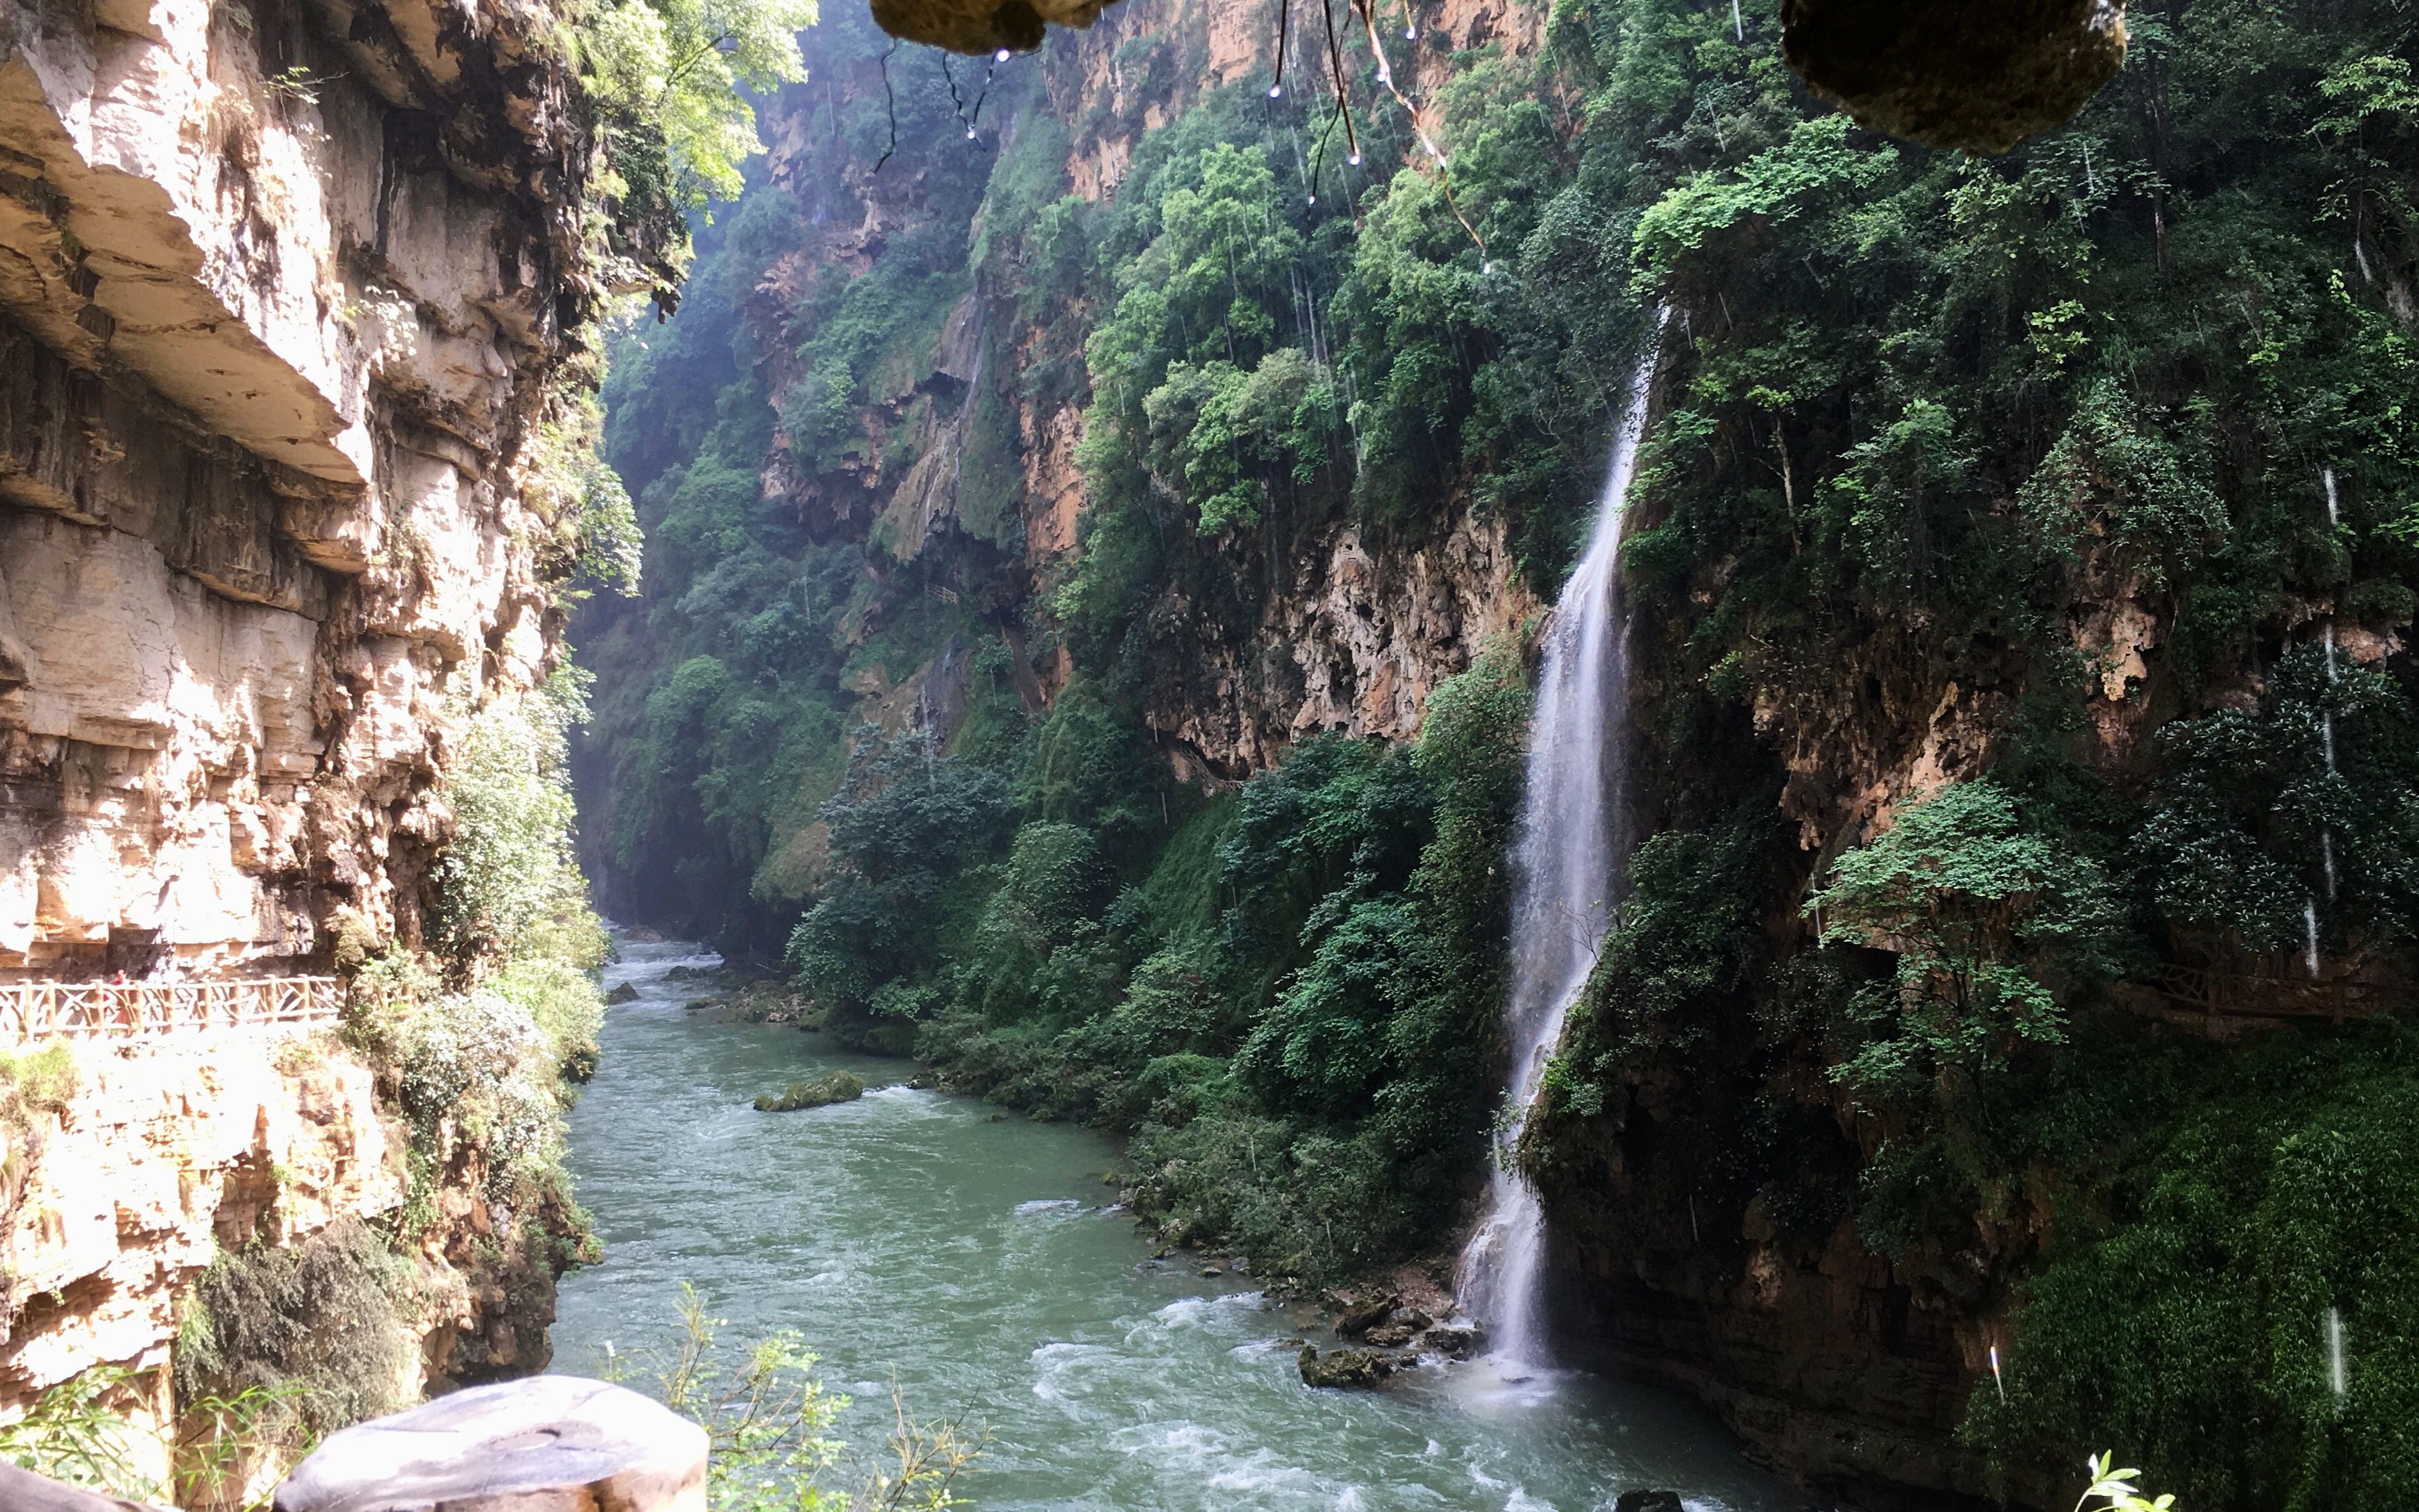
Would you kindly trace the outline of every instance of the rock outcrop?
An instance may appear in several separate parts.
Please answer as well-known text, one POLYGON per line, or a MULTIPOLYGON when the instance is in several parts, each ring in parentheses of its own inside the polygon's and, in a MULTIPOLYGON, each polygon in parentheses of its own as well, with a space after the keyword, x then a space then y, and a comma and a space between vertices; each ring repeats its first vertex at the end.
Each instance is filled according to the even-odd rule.
MULTIPOLYGON (((441 786, 472 711, 550 673, 577 522, 554 465, 572 450, 586 328, 607 296, 670 278, 665 248, 595 239, 594 133, 550 7, 501 0, 112 0, 71 6, 0 0, 0 980, 322 973, 381 948, 422 945, 429 870, 453 833, 441 786)), ((378 1072, 332 1042, 233 1030, 123 1047, 80 1046, 73 1096, 10 1122, 0 1227, 0 1417, 95 1365, 130 1367, 169 1412, 166 1360, 192 1283, 220 1248, 300 1245, 337 1225, 392 1217, 406 1202, 406 1134, 378 1072)), ((543 1365, 546 1288, 524 1285, 520 1227, 482 1196, 483 1169, 437 1169, 416 1217, 420 1349, 397 1389, 543 1365)))
MULTIPOLYGON (((390 1224, 408 1196, 408 1131, 381 1103, 371 1069, 333 1041, 263 1026, 172 1037, 150 1043, 78 1044, 64 1088, 19 1119, 0 1123, 0 1417, 13 1416, 49 1389, 105 1365, 131 1371, 143 1398, 123 1404, 137 1426, 162 1427, 177 1416, 169 1367, 172 1347, 193 1312, 192 1284, 222 1251, 296 1247, 348 1220, 390 1224)), ((452 1190, 434 1196, 433 1219, 415 1256, 399 1322, 431 1342, 423 1350, 395 1351, 397 1379, 365 1394, 408 1400, 452 1369, 455 1340, 498 1332, 480 1287, 465 1279, 479 1242, 492 1242, 498 1227, 486 1205, 452 1190)))
POLYGON ((430 795, 466 711, 492 687, 532 684, 551 656, 556 503, 532 478, 557 402, 554 384, 607 278, 582 241, 590 138, 541 8, 117 0, 90 8, 0 5, 0 973, 199 971, 325 959, 340 918, 359 918, 372 939, 417 937, 420 876, 451 821, 430 795))

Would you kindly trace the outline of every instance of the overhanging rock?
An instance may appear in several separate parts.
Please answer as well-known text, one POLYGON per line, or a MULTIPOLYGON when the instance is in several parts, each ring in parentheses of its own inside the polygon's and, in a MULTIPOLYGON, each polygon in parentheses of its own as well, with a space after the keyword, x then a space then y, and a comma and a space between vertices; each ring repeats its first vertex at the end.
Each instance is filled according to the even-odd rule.
POLYGON ((2127 46, 2122 5, 2114 0, 1782 0, 1782 56, 1818 97, 1841 106, 1862 126, 1927 145, 1981 153, 2004 153, 2025 138, 2067 123, 2122 66, 2127 46))

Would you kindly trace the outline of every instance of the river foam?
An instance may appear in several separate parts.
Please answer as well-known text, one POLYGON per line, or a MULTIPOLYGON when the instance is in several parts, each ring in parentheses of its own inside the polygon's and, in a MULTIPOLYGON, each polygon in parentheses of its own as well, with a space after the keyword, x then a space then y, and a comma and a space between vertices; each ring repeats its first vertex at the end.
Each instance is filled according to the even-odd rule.
POLYGON ((840 1433, 873 1449, 887 1429, 893 1377, 912 1412, 989 1431, 989 1444, 963 1491, 988 1512, 1318 1512, 1336 1507, 1502 1512, 1512 1506, 1595 1512, 1632 1487, 1671 1486, 1690 1495, 1693 1512, 1792 1512, 1800 1504, 1748 1464, 1703 1414, 1671 1398, 1553 1371, 1510 1385, 1474 1367, 1412 1370, 1381 1393, 1313 1392, 1297 1376, 1298 1319, 1240 1278, 1205 1278, 1179 1257, 1158 1262, 1100 1179, 1118 1152, 1091 1131, 1009 1117, 967 1098, 903 1086, 907 1064, 849 1055, 792 1027, 728 1023, 681 1010, 713 984, 670 969, 713 960, 690 946, 627 946, 608 984, 632 981, 640 995, 608 1011, 601 1070, 571 1115, 571 1163, 607 1248, 607 1262, 564 1279, 555 1335, 558 1369, 596 1372, 610 1337, 624 1365, 676 1340, 679 1283, 695 1283, 734 1345, 790 1327, 854 1398, 840 1433), (756 1114, 755 1094, 840 1068, 879 1087, 855 1102, 800 1114, 756 1114))

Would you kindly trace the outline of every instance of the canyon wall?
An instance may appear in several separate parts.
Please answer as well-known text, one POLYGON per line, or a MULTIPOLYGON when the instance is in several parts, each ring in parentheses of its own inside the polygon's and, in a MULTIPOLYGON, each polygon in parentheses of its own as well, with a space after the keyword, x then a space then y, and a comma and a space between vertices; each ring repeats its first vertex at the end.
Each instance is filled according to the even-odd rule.
MULTIPOLYGON (((1794 84, 1770 13, 1660 0, 1425 6, 1333 39, 1300 7, 1282 70, 1277 8, 1124 3, 1025 57, 942 66, 837 16, 811 39, 817 78, 776 102, 767 175, 701 239, 701 285, 677 318, 616 347, 609 444, 650 530, 649 601, 589 609, 577 637, 607 685, 580 766, 590 860, 620 907, 792 972, 834 1021, 1019 1106, 1102 1119, 1132 1136, 1138 1209, 1278 1278, 1449 1257, 1471 1209, 1495 1088, 1520 654, 1593 510, 1618 393, 1644 347, 1657 364, 1626 537, 1634 862, 1593 983, 1574 1010, 1521 1152, 1548 1205, 1570 1335, 1701 1394, 1806 1480, 1868 1496, 2072 1504, 2065 1468, 2111 1444, 2194 1504, 2257 1509, 2357 1482, 2380 1504, 2419 1495, 2419 1466, 2384 1448, 2402 1398, 2328 1396, 2311 1329, 2329 1308, 2371 1308, 2363 1337, 2407 1340, 2419 1301, 2367 1266, 2363 1211, 2400 1211, 2419 841, 2413 661, 2412 224, 2407 23, 2369 0, 2278 25, 2193 7, 2064 131, 1984 161, 1859 131, 1794 84), (1860 898, 1816 905, 1851 856, 1939 911, 1860 898)), ((2400 1379, 2407 1346, 2381 1342, 2368 1380, 2400 1379)))
MULTIPOLYGON (((595 232, 594 131, 547 7, 258 0, 0 6, 0 982, 112 978, 137 983, 354 971, 377 955, 407 962, 428 947, 435 865, 455 835, 443 788, 478 709, 535 688, 557 665, 562 581, 578 545, 574 489, 555 471, 578 445, 576 390, 593 365, 583 332, 608 297, 670 279, 664 248, 609 253, 595 232)), ((393 1043, 369 1057, 325 1033, 223 1028, 73 1046, 70 1072, 28 1049, 0 1069, 8 1106, 0 1416, 97 1365, 138 1371, 162 1422, 176 1415, 166 1364, 214 1256, 300 1250, 331 1232, 413 1233, 404 1327, 419 1341, 393 1391, 543 1366, 552 1273, 521 1230, 562 1216, 504 1211, 479 1155, 433 1144, 414 1182, 406 1153, 426 1144, 399 1116, 393 1043)))
POLYGON ((494 688, 531 686, 549 661, 557 504, 522 483, 568 342, 605 291, 580 240, 587 143, 537 13, 489 8, 163 4, 10 8, 0 22, 0 973, 275 970, 326 962, 346 919, 365 945, 418 938, 421 880, 450 823, 430 794, 469 709, 494 688))

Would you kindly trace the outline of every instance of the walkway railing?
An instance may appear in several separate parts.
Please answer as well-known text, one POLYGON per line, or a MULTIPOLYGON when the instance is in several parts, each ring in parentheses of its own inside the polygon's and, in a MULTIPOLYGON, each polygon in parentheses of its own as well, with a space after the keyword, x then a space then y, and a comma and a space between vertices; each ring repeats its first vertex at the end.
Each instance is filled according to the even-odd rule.
POLYGON ((2414 994, 2405 986, 2350 976, 2313 978, 2271 970, 2219 970, 2169 964, 2151 981, 2119 986, 2116 996, 2137 1012, 2217 1040, 2229 1040, 2299 1022, 2322 1021, 2340 1024, 2411 1006, 2414 994))
POLYGON ((84 1039, 136 1039, 180 1032, 254 1026, 307 1026, 337 1023, 347 1003, 347 981, 335 976, 128 983, 44 981, 0 983, 0 1041, 38 1041, 56 1036, 84 1039))

